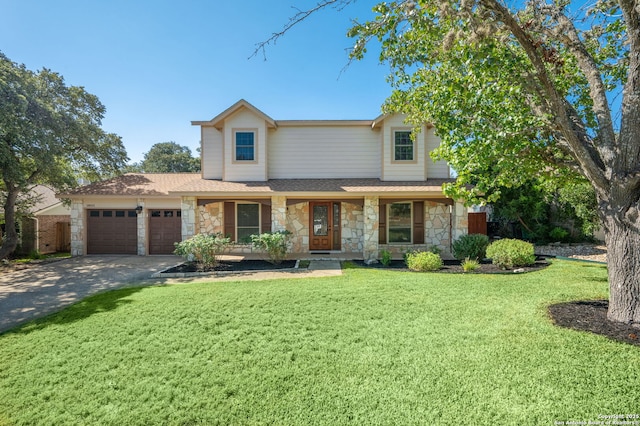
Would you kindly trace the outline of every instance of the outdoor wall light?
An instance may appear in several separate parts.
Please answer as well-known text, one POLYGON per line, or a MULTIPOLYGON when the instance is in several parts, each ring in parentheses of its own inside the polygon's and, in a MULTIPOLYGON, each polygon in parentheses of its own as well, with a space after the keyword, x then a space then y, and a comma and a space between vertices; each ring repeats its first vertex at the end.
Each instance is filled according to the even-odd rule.
POLYGON ((143 207, 141 206, 137 206, 135 210, 137 214, 138 214, 142 213, 143 209, 143 207))

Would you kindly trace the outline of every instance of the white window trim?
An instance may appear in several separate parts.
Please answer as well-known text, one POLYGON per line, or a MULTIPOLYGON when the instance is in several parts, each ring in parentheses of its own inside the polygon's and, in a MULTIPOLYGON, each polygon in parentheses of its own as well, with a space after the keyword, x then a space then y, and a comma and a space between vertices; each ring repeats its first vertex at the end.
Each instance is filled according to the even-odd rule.
POLYGON ((232 162, 239 164, 253 164, 258 163, 258 137, 259 133, 257 128, 233 128, 232 131, 232 162), (253 147, 254 153, 254 160, 238 160, 236 156, 237 153, 236 148, 236 133, 253 133, 254 137, 254 143, 253 147))
POLYGON ((404 245, 413 244, 414 217, 414 210, 412 201, 402 201, 398 202, 390 203, 386 205, 386 218, 387 223, 386 230, 386 240, 387 244, 392 245, 404 245), (391 230, 390 209, 393 204, 410 204, 410 211, 411 215, 410 220, 410 240, 407 242, 391 242, 389 234, 391 230))

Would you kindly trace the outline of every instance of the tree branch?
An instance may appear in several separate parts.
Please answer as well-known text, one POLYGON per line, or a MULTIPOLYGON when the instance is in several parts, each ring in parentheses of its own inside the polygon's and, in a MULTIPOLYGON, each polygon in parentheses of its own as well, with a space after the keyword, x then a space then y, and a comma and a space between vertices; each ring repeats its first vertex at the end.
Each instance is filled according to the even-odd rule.
POLYGON ((574 158, 581 166, 582 174, 595 184, 604 189, 608 187, 608 182, 605 176, 600 159, 593 156, 594 150, 589 148, 591 141, 578 114, 565 98, 558 93, 551 79, 543 61, 538 52, 538 48, 530 37, 520 25, 510 11, 496 0, 480 0, 481 4, 495 15, 496 19, 507 27, 525 51, 536 72, 536 76, 549 102, 550 111, 554 117, 570 147, 574 158))
POLYGON ((271 35, 268 39, 257 44, 255 49, 248 59, 250 59, 256 56, 261 52, 264 60, 266 60, 266 47, 270 45, 275 45, 279 39, 287 33, 292 28, 306 19, 311 15, 321 10, 330 6, 334 6, 337 10, 341 10, 355 0, 323 0, 318 3, 313 8, 305 10, 301 10, 294 7, 297 11, 284 26, 282 30, 271 35))

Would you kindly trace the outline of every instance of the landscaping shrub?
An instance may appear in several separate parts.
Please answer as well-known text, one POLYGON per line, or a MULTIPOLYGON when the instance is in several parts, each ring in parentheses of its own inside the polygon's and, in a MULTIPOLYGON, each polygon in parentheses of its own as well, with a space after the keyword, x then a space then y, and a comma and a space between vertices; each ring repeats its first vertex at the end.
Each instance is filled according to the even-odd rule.
POLYGON ((436 271, 442 268, 443 262, 440 256, 432 252, 411 252, 406 254, 406 263, 408 268, 413 271, 418 271, 422 272, 429 271, 436 271))
POLYGON ((383 266, 388 267, 390 264, 392 259, 392 255, 390 251, 386 250, 382 250, 381 253, 381 262, 383 266))
POLYGON ((486 251, 487 257, 491 258, 493 263, 505 269, 509 269, 516 266, 527 266, 535 263, 535 257, 533 244, 520 240, 514 239, 501 239, 489 245, 486 251))
POLYGON ((175 243, 175 247, 174 254, 184 257, 187 261, 195 261, 198 265, 198 269, 203 270, 215 267, 218 263, 218 256, 223 253, 230 243, 230 238, 224 236, 220 233, 214 234, 198 234, 188 239, 181 242, 175 243))
POLYGON ((480 264, 478 260, 476 259, 471 259, 467 257, 462 263, 461 265, 464 272, 471 272, 477 270, 480 264))
POLYGON ((280 264, 286 257, 288 252, 288 244, 291 232, 284 230, 285 231, 280 231, 265 233, 258 235, 251 235, 251 241, 253 246, 258 249, 263 250, 268 254, 270 262, 276 265, 280 264))
POLYGON ((481 234, 467 234, 469 235, 464 235, 454 242, 452 248, 454 256, 459 260, 466 259, 464 258, 483 260, 486 255, 486 250, 489 244, 489 240, 488 236, 481 234))
POLYGON ((568 236, 569 236, 569 232, 565 229, 561 227, 555 227, 549 232, 549 236, 552 241, 557 242, 564 242, 566 241, 568 236))

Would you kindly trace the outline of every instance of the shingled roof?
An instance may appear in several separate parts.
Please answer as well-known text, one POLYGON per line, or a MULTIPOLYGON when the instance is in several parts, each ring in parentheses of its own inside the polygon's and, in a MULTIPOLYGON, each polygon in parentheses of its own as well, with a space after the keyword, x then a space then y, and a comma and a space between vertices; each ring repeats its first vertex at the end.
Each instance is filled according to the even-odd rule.
POLYGON ((84 196, 129 196, 133 197, 166 196, 206 196, 214 194, 231 193, 253 194, 260 196, 276 193, 308 193, 313 192, 352 195, 374 193, 441 193, 443 184, 447 182, 453 182, 453 179, 430 179, 423 181, 383 181, 376 179, 279 179, 265 181, 249 182, 233 182, 218 180, 202 179, 199 173, 156 174, 130 173, 124 175, 78 188, 65 194, 58 194, 58 198, 72 198, 84 196))

